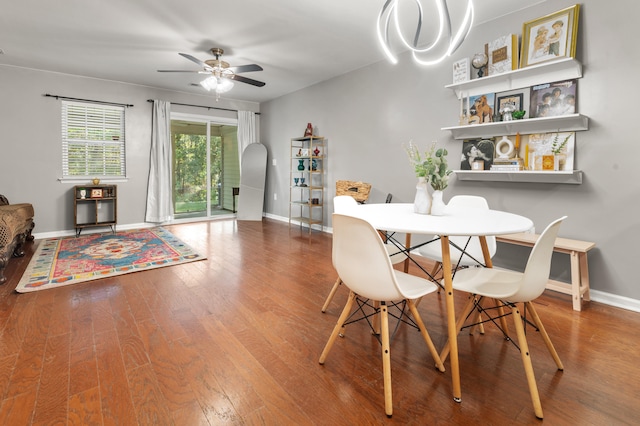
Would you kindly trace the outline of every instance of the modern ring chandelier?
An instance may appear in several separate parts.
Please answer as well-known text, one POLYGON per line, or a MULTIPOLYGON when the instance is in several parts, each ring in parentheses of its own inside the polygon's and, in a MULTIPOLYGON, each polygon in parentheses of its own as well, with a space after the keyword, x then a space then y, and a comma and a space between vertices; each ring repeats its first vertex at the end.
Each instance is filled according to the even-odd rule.
POLYGON ((437 7, 439 24, 435 20, 435 16, 431 17, 432 22, 427 22, 434 27, 438 24, 438 33, 434 40, 423 46, 420 37, 422 31, 423 11, 422 0, 413 0, 417 8, 418 14, 415 34, 413 42, 409 42, 402 33, 399 15, 399 0, 386 0, 379 14, 377 25, 378 38, 383 50, 387 57, 393 64, 397 64, 397 59, 391 48, 390 41, 390 28, 392 23, 396 28, 398 37, 404 46, 410 50, 415 61, 423 65, 433 65, 440 62, 458 49, 469 33, 473 22, 474 12, 472 0, 467 0, 467 8, 463 19, 455 35, 452 30, 451 18, 447 4, 447 0, 432 0, 437 7), (438 50, 445 53, 435 53, 434 48, 439 48, 438 50))

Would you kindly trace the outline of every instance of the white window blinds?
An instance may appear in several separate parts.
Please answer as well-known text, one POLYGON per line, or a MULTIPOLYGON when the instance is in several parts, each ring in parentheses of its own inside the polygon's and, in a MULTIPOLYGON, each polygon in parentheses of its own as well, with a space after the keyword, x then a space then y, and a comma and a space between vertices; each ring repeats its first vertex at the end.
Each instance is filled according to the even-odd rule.
POLYGON ((125 124, 124 107, 86 103, 62 101, 62 142, 63 164, 63 177, 85 178, 102 177, 125 177, 125 124))

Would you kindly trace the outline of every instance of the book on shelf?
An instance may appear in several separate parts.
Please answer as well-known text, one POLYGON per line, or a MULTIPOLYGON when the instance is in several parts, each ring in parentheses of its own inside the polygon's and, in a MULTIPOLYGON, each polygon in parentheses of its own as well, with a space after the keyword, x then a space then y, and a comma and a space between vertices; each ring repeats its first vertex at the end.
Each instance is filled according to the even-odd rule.
POLYGON ((523 165, 499 165, 493 164, 490 169, 492 171, 520 171, 524 170, 524 169, 523 165))

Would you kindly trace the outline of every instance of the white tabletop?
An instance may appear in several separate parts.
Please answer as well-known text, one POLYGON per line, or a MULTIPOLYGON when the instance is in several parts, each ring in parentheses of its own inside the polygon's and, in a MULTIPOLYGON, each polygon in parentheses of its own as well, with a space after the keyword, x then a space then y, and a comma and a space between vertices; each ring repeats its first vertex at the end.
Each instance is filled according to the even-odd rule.
POLYGON ((443 216, 424 215, 415 213, 413 203, 382 203, 380 204, 367 204, 355 206, 344 213, 368 221, 375 228, 393 232, 455 236, 484 236, 508 234, 527 231, 533 227, 533 222, 528 218, 518 215, 501 211, 481 209, 469 209, 459 210, 447 209, 443 216))

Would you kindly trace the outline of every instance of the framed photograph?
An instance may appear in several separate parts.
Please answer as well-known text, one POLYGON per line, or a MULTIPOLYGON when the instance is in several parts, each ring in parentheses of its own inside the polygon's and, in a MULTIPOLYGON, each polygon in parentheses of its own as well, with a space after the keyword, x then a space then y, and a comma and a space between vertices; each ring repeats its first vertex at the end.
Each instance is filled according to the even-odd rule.
POLYGON ((469 124, 477 124, 493 122, 495 99, 495 93, 477 95, 468 97, 467 101, 469 114, 469 124))
POLYGON ((530 118, 567 115, 576 113, 577 89, 577 79, 568 80, 532 86, 530 90, 530 105, 529 114, 530 118))
POLYGON ((495 154, 495 143, 493 139, 472 139, 463 141, 460 170, 481 170, 479 165, 482 164, 482 170, 490 170, 495 154))
POLYGON ((102 198, 103 196, 103 189, 99 188, 92 188, 91 191, 91 198, 102 198))
POLYGON ((521 53, 522 52, 520 67, 523 68, 532 65, 562 58, 575 57, 577 39, 578 19, 580 4, 570 7, 540 18, 527 22, 523 24, 521 53))

